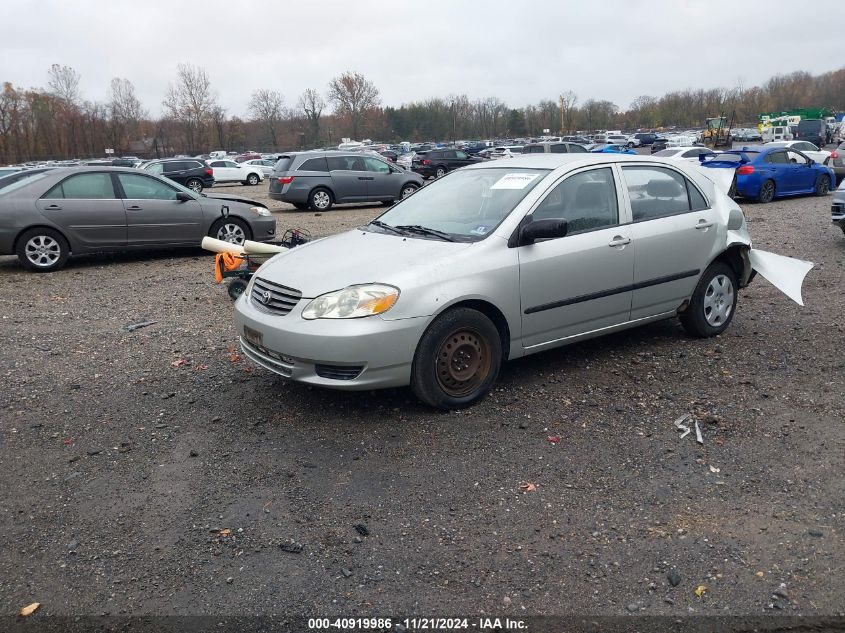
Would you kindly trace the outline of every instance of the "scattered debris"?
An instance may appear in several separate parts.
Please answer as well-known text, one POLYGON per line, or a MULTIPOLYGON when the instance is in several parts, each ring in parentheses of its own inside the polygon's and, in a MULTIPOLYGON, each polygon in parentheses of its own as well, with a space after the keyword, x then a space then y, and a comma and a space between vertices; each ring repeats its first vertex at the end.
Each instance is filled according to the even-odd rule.
POLYGON ((700 585, 695 588, 694 592, 696 596, 700 598, 707 590, 707 586, 703 585, 700 585))
POLYGON ((362 536, 368 536, 370 533, 368 527, 364 524, 358 524, 354 525, 355 530, 362 536))
POLYGON ((685 424, 685 421, 690 418, 690 414, 685 414, 679 418, 674 421, 675 428, 682 432, 679 439, 682 439, 692 431, 688 424, 685 424))
POLYGON ((547 441, 553 444, 560 442, 560 436, 554 435, 546 437, 547 441))
POLYGON ((301 544, 293 542, 288 541, 280 544, 280 548, 284 551, 288 553, 300 553, 304 547, 301 544))
POLYGON ((524 482, 519 487, 521 491, 526 492, 535 492, 537 489, 537 485, 533 483, 529 482, 524 482))
POLYGON ((229 584, 231 584, 233 581, 234 580, 233 577, 227 577, 226 579, 226 583, 229 584))
POLYGON ((667 575, 667 579, 672 587, 676 587, 681 581, 681 577, 678 571, 674 568, 669 571, 667 575))
POLYGON ((189 455, 191 457, 198 457, 199 455, 199 453, 195 450, 190 450, 189 455))
POLYGON ((631 603, 626 606, 627 610, 632 613, 638 612, 640 608, 638 603, 631 603))
POLYGON ((204 371, 208 369, 210 367, 206 364, 198 364, 194 367, 196 371, 204 371))
POLYGON ((709 465, 709 469, 711 473, 720 473, 720 468, 714 467, 713 465, 709 465))
POLYGON ((132 332, 142 328, 150 326, 157 323, 156 321, 152 320, 146 320, 124 326, 124 330, 128 332, 132 332))
POLYGON ((18 614, 22 617, 27 617, 36 611, 42 604, 38 602, 34 602, 22 608, 18 614))
POLYGON ((697 443, 702 444, 704 443, 702 434, 700 428, 699 423, 696 419, 694 426, 695 426, 696 438, 697 443))
POLYGON ((190 363, 189 359, 184 358, 180 358, 175 360, 171 363, 171 367, 177 368, 182 366, 189 365, 190 363))
POLYGON ((353 574, 351 570, 347 568, 343 568, 341 571, 342 575, 346 578, 350 578, 353 574))
POLYGON ((809 535, 814 537, 819 538, 823 537, 823 531, 814 528, 807 531, 809 535))

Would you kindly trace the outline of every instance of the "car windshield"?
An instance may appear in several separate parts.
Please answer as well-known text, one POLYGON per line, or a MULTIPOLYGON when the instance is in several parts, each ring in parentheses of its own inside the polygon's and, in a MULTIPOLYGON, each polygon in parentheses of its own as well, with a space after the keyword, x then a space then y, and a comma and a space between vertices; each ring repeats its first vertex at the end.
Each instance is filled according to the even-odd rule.
POLYGON ((422 227, 448 234, 453 240, 466 241, 477 241, 483 239, 496 228, 543 178, 550 170, 510 168, 465 169, 456 171, 426 186, 402 201, 378 218, 381 223, 393 227, 422 227))
POLYGON ((30 184, 48 175, 48 171, 40 171, 18 178, 8 180, 13 180, 15 181, 4 184, 2 180, 0 180, 0 196, 5 195, 22 187, 30 184))

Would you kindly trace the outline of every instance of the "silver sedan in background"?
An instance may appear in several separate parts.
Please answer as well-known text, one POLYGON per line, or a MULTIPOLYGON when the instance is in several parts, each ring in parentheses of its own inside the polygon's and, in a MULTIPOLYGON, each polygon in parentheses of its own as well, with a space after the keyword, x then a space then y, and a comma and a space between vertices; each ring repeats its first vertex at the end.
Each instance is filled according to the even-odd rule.
POLYGON ((311 384, 344 389, 365 389, 410 385, 417 396, 431 406, 449 410, 476 402, 492 388, 503 361, 657 320, 679 316, 686 330, 697 337, 715 336, 726 329, 734 316, 738 292, 752 277, 748 254, 751 244, 742 210, 697 167, 668 160, 613 154, 534 154, 512 160, 480 163, 451 173, 403 200, 366 226, 310 243, 274 257, 258 270, 236 307, 235 321, 244 353, 256 363, 283 376, 311 384))
POLYGON ((24 267, 35 272, 51 272, 64 266, 70 254, 183 246, 198 246, 205 235, 241 244, 244 240, 267 241, 275 236, 276 222, 264 205, 244 198, 219 194, 198 194, 170 180, 131 168, 85 167, 81 168, 58 168, 40 172, 0 188, 0 255, 16 254, 24 267))

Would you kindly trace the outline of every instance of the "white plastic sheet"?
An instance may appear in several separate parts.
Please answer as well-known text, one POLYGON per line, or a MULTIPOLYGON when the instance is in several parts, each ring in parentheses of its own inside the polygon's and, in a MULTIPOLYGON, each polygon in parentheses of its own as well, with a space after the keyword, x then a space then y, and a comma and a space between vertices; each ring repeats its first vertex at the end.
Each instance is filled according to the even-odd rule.
POLYGON ((749 258, 752 268, 799 305, 804 306, 801 292, 803 280, 814 265, 812 262, 792 258, 752 248, 749 252, 749 258))

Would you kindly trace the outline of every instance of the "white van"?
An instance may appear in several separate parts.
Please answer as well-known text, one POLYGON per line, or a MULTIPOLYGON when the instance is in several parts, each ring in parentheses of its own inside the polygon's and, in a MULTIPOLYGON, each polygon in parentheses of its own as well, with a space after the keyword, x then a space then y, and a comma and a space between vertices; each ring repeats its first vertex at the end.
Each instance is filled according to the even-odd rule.
POLYGON ((788 125, 777 125, 779 126, 764 127, 761 132, 762 140, 763 143, 774 141, 786 141, 793 140, 793 135, 788 125))

